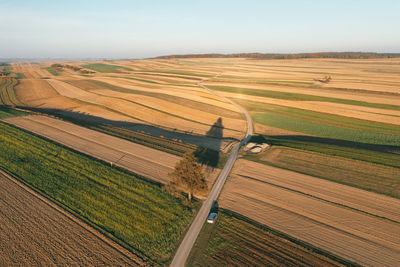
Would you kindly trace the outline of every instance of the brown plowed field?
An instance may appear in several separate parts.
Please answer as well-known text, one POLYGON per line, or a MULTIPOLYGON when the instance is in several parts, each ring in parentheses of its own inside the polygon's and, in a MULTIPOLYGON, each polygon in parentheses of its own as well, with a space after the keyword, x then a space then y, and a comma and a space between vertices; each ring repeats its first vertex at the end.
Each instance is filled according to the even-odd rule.
POLYGON ((361 264, 394 266, 400 261, 400 217, 398 212, 400 208, 400 200, 319 179, 253 162, 242 160, 238 160, 231 176, 228 181, 220 198, 220 206, 237 212, 279 231, 286 233, 342 257, 361 264))
POLYGON ((144 263, 136 256, 71 215, 12 178, 0 173, 0 256, 0 266, 69 266, 73 265, 98 266, 102 265, 121 266, 143 265, 144 263))

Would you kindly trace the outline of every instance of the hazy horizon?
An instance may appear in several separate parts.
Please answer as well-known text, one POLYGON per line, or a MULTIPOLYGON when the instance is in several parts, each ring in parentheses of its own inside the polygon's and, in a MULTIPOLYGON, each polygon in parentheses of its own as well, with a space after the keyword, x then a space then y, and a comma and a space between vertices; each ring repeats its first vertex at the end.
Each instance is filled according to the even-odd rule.
POLYGON ((320 52, 363 52, 400 53, 400 33, 395 26, 400 24, 400 3, 396 1, 278 1, 247 1, 246 4, 233 1, 204 1, 200 3, 189 3, 185 1, 144 1, 115 1, 111 3, 104 1, 70 1, 63 3, 45 0, 37 3, 25 1, 0 1, 0 8, 7 11, 0 18, 0 23, 7 26, 0 29, 0 58, 45 59, 114 59, 145 58, 175 54, 234 53, 297 53, 320 52))

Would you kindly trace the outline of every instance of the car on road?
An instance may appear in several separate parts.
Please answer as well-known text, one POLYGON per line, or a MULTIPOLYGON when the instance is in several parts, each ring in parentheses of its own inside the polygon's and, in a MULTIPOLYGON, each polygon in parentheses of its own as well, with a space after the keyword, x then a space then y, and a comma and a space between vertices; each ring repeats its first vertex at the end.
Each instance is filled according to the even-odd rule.
POLYGON ((216 221, 218 214, 214 212, 211 212, 208 217, 207 219, 207 223, 214 223, 216 221))

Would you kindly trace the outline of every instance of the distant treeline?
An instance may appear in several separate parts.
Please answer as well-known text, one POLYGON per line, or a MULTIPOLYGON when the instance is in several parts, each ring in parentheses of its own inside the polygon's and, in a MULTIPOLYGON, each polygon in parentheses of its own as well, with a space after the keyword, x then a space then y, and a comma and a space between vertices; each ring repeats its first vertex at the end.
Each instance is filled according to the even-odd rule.
POLYGON ((0 77, 2 77, 7 76, 11 74, 9 67, 9 64, 4 62, 0 62, 0 77))
POLYGON ((287 54, 276 54, 254 53, 247 53, 225 54, 219 54, 215 53, 205 54, 197 54, 175 55, 163 56, 155 57, 155 59, 163 59, 186 58, 240 58, 263 59, 290 59, 313 58, 328 58, 351 59, 359 59, 382 58, 393 58, 400 57, 400 53, 383 53, 361 52, 320 52, 316 53, 309 53, 287 54))

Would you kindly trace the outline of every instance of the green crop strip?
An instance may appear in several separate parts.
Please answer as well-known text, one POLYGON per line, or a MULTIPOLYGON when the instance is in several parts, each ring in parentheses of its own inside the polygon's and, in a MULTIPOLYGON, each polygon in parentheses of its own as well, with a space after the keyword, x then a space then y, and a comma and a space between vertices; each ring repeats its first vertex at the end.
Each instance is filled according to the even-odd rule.
POLYGON ((82 67, 93 70, 99 72, 103 73, 112 72, 120 72, 120 69, 130 71, 134 71, 130 68, 129 68, 121 66, 108 64, 100 63, 92 63, 94 64, 90 64, 82 65, 82 67))
POLYGON ((353 129, 363 130, 372 132, 389 134, 400 135, 400 126, 392 124, 383 123, 347 117, 325 113, 301 109, 282 106, 270 104, 261 104, 257 102, 253 102, 237 100, 240 104, 253 113, 257 113, 268 112, 293 118, 306 120, 329 125, 353 129))
POLYGON ((24 79, 27 77, 22 73, 14 73, 16 74, 18 79, 24 79))
POLYGON ((255 122, 287 130, 305 133, 318 136, 326 137, 334 139, 344 140, 364 143, 385 145, 400 146, 400 135, 381 133, 370 131, 363 129, 354 129, 341 127, 322 123, 323 122, 315 122, 303 119, 291 117, 270 112, 256 113, 252 116, 255 122))
POLYGON ((24 105, 20 102, 15 93, 14 87, 18 84, 18 80, 14 78, 6 77, 8 78, 1 78, 0 81, 0 104, 4 105, 13 106, 21 106, 24 105))
POLYGON ((60 75, 54 68, 48 67, 50 68, 45 68, 48 72, 54 76, 59 76, 60 75))
POLYGON ((335 266, 342 264, 346 266, 357 266, 332 254, 312 246, 306 243, 270 228, 235 212, 228 210, 220 209, 217 221, 213 224, 204 224, 204 225, 187 262, 187 266, 258 266, 275 265, 290 266, 312 265, 335 266))
POLYGON ((335 139, 326 139, 318 137, 298 136, 294 135, 284 136, 276 136, 260 135, 258 136, 253 136, 252 141, 255 142, 265 142, 273 146, 277 146, 293 148, 306 151, 310 151, 333 156, 363 161, 382 165, 391 167, 400 168, 400 158, 398 154, 391 151, 398 151, 400 147, 395 147, 365 144, 354 142, 343 141, 335 139))

